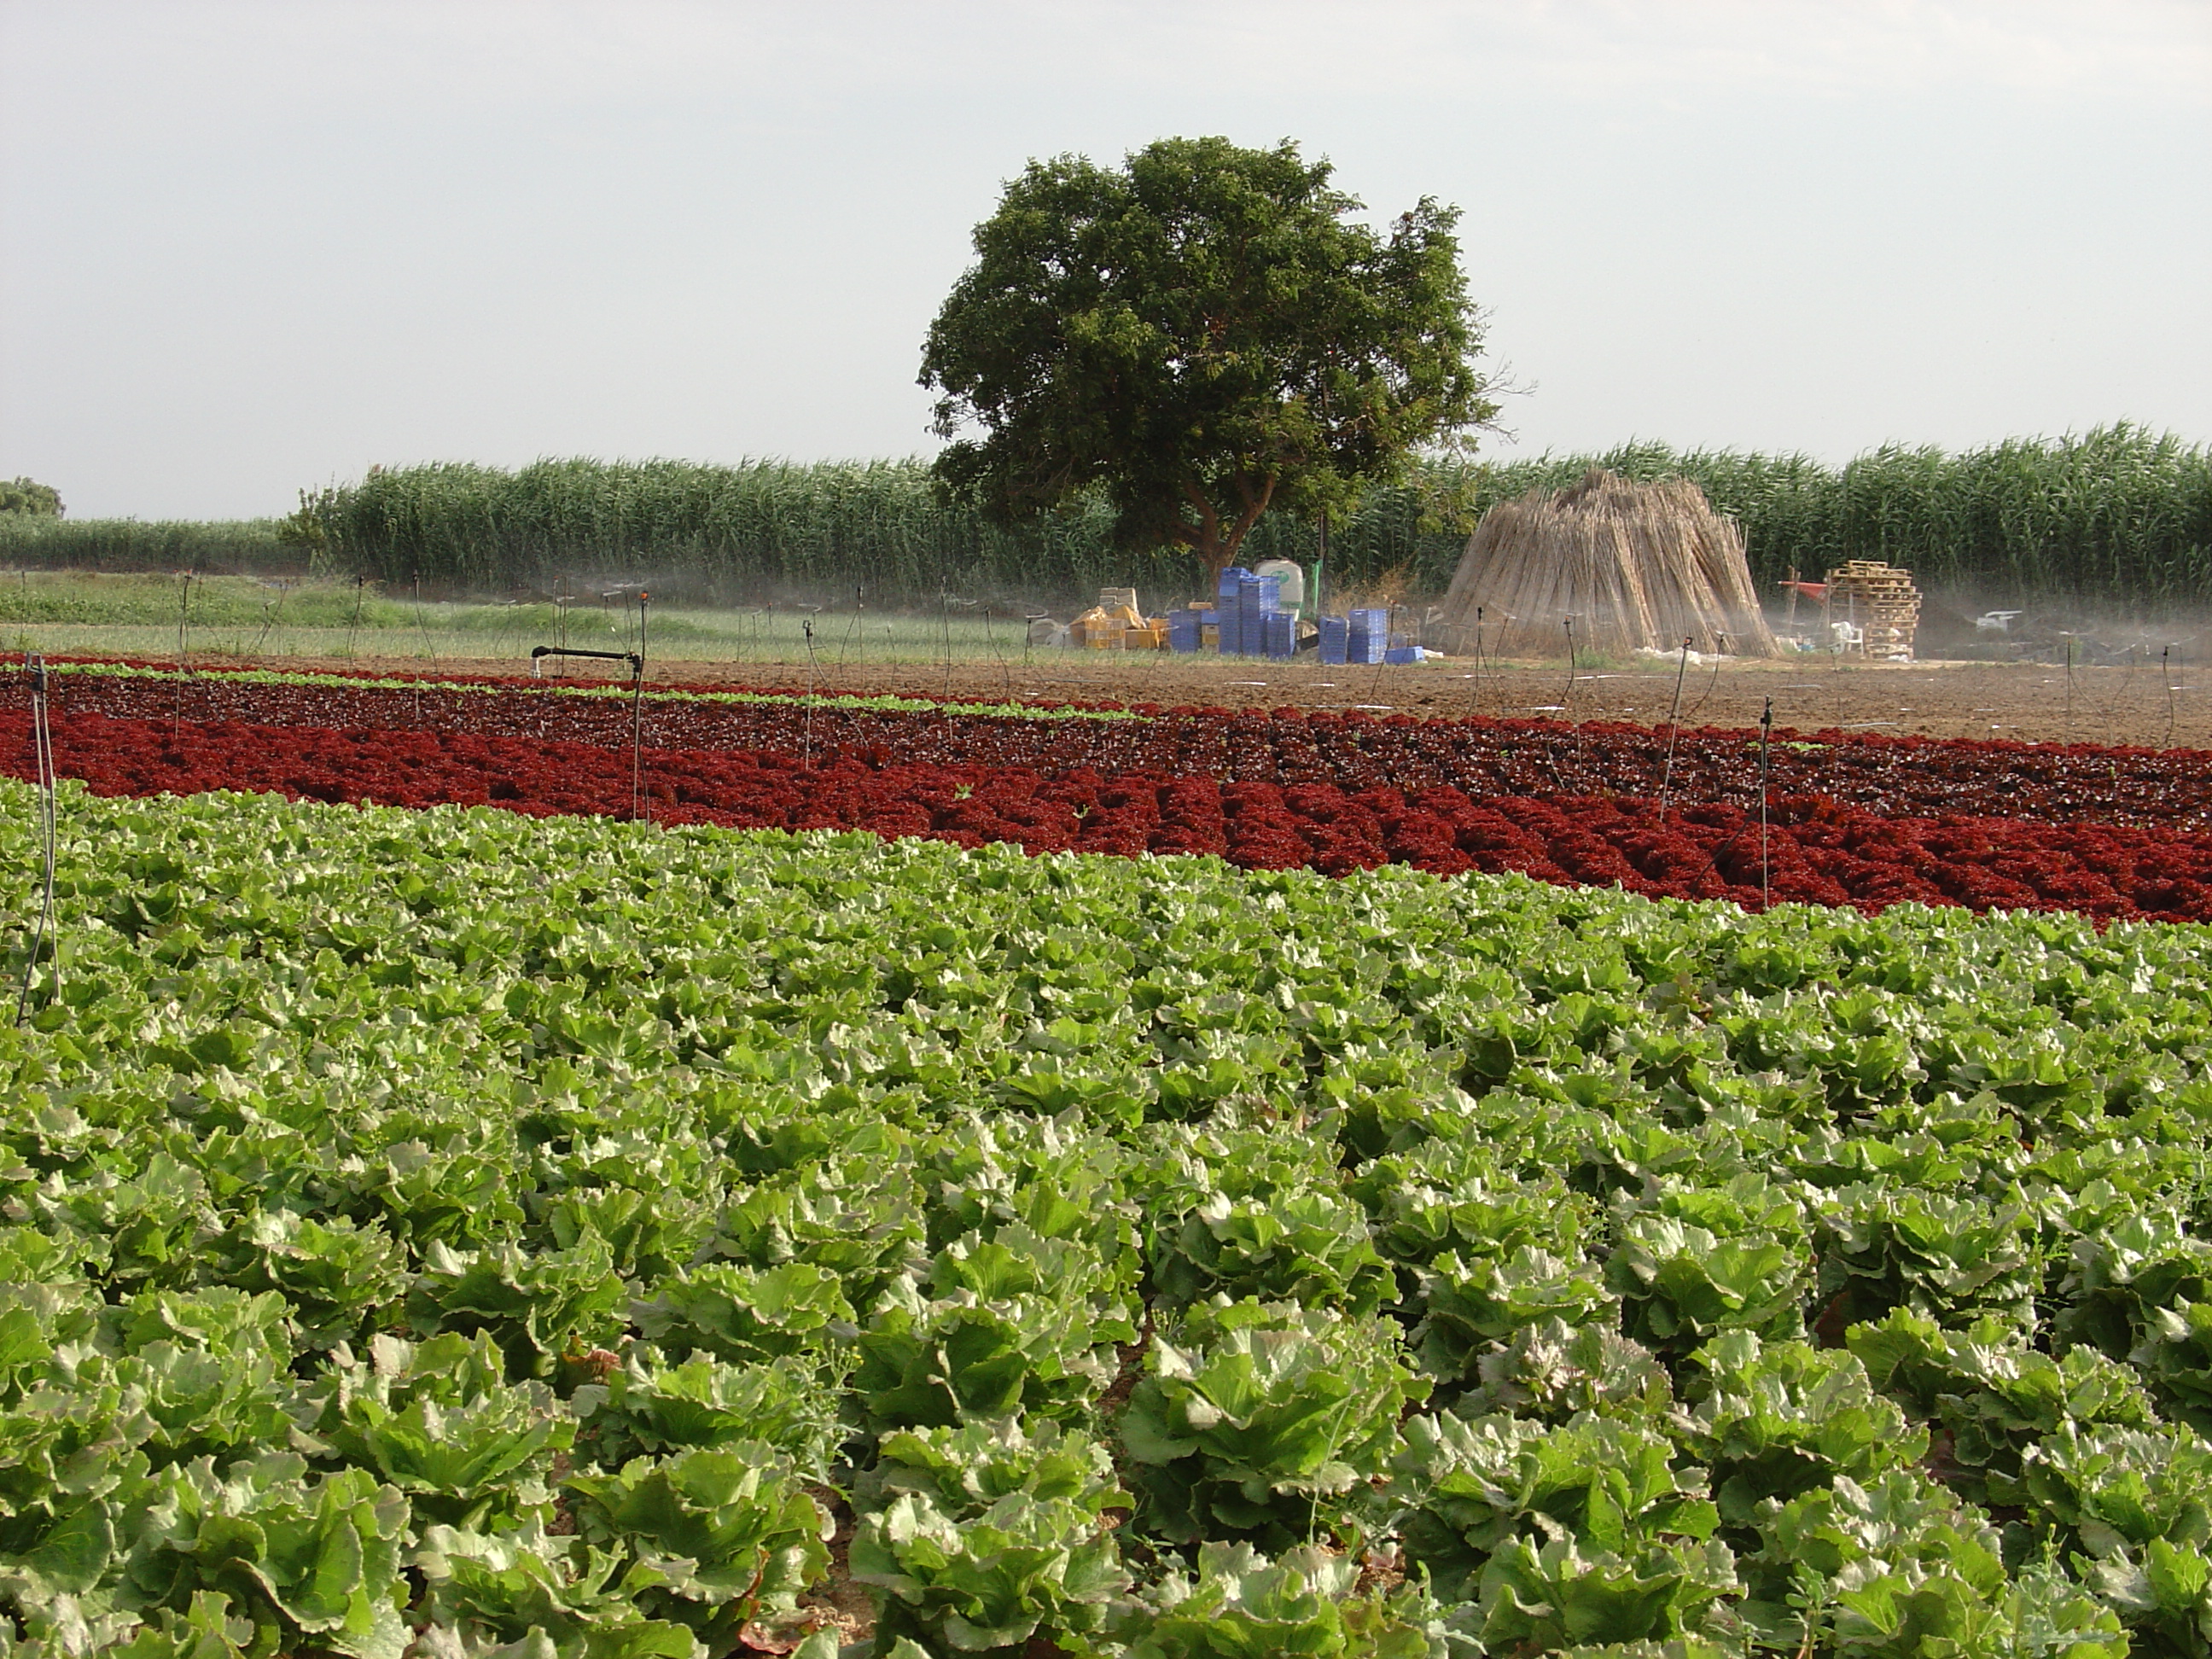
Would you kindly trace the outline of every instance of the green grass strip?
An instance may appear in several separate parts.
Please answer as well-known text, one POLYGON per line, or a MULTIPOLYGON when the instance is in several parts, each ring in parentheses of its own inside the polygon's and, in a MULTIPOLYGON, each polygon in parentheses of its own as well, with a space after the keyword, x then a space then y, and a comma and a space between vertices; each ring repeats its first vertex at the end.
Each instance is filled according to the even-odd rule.
MULTIPOLYGON (((1040 707, 1016 702, 945 702, 889 695, 825 694, 814 696, 750 691, 650 690, 644 693, 647 701, 796 707, 841 711, 953 714, 1036 720, 1144 720, 1152 717, 1127 711, 1040 707)), ((526 687, 426 678, 416 679, 254 669, 192 669, 192 678, 228 683, 343 689, 417 690, 426 688, 463 690, 488 695, 548 695, 628 700, 634 693, 624 684, 576 685, 546 681, 526 687)), ((49 662, 48 672, 113 678, 174 678, 179 671, 102 662, 49 662)))

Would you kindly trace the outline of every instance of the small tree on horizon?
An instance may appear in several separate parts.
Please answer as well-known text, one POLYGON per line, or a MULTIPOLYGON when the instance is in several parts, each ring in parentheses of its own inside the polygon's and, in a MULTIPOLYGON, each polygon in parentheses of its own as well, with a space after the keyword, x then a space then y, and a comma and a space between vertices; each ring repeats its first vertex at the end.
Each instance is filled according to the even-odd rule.
POLYGON ((1363 204, 1331 186, 1332 164, 1304 161, 1291 139, 1263 151, 1209 137, 1159 139, 1109 170, 1077 155, 1030 162, 973 234, 976 259, 945 302, 927 340, 920 382, 939 392, 932 430, 950 441, 932 468, 942 489, 1002 525, 1028 521, 1095 489, 1109 503, 1124 547, 1188 547, 1212 574, 1233 562, 1245 536, 1270 507, 1304 515, 1348 509, 1368 487, 1401 479, 1417 449, 1452 441, 1498 413, 1477 367, 1481 331, 1458 263, 1457 210, 1425 198, 1382 233, 1349 218, 1363 204))
POLYGON ((0 512, 40 517, 62 517, 65 509, 57 489, 26 477, 19 477, 11 480, 0 480, 0 512))

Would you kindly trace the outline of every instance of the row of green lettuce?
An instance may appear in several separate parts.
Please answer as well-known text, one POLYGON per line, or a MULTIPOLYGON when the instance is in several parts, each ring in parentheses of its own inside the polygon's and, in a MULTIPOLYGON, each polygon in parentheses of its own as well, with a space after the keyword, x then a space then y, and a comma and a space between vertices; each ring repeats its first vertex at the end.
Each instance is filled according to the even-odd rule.
MULTIPOLYGON (((47 661, 46 670, 52 675, 155 679, 175 683, 188 674, 191 681, 355 690, 464 691, 487 696, 544 695, 629 701, 640 693, 628 682, 534 681, 531 683, 452 680, 428 675, 415 678, 191 665, 174 666, 90 659, 47 661)), ((836 711, 935 714, 1036 719, 1142 720, 1146 716, 1121 709, 1094 709, 1055 703, 958 702, 897 696, 842 693, 799 694, 665 686, 643 690, 642 697, 652 702, 808 707, 836 711)), ((17 673, 27 672, 27 663, 9 663, 0 666, 17 673)))
MULTIPOLYGON (((1492 878, 1243 873, 1208 860, 1028 860, 1007 849, 288 805, 266 798, 98 800, 63 795, 58 953, 27 963, 31 920, 14 896, 4 967, 30 982, 27 1021, 0 1036, 0 1649, 28 1656, 681 1659, 740 1652, 1176 1656, 2203 1656, 2212 1636, 2212 941, 2203 930, 1930 913, 1742 912, 1492 878)), ((34 865, 29 793, 8 785, 0 853, 19 896, 34 865)))

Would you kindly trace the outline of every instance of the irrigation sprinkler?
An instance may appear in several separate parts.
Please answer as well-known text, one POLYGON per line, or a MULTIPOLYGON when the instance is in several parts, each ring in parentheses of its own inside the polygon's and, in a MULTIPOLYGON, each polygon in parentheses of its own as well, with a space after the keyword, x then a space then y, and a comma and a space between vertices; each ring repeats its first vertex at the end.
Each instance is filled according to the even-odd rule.
POLYGON ((178 675, 173 718, 172 746, 176 747, 180 742, 181 716, 185 685, 189 676, 188 646, 189 598, 194 572, 188 568, 182 574, 179 630, 178 675))
POLYGON ((47 672, 42 654, 25 653, 25 665, 30 678, 32 727, 37 786, 40 793, 40 821, 43 846, 43 872, 40 913, 26 961, 15 1023, 19 1029, 27 1020, 30 997, 37 962, 52 934, 52 987, 58 996, 60 985, 60 951, 55 914, 57 847, 56 805, 56 769, 49 721, 47 672))
POLYGON ((841 643, 838 663, 841 669, 845 665, 848 654, 856 641, 860 644, 860 659, 865 662, 865 635, 862 619, 864 609, 864 586, 855 584, 853 616, 841 643))
POLYGON ((2074 666, 2075 654, 2074 635, 2065 634, 2064 712, 2063 741, 2070 744, 2074 695, 2074 666))
POLYGON ((643 618, 641 614, 640 651, 614 652, 562 646, 537 646, 531 652, 533 680, 542 678, 541 666, 544 658, 578 658, 627 662, 631 667, 633 696, 632 817, 635 822, 644 817, 641 763, 641 729, 644 658, 643 618))
POLYGON ((1662 825, 1666 823, 1671 789, 1671 775, 1680 726, 1680 708, 1692 640, 1686 635, 1683 641, 1669 720, 1668 741, 1662 777, 1662 786, 1659 805, 1659 821, 1662 825))
POLYGON ((994 609, 992 603, 986 599, 981 606, 986 640, 994 657, 1001 666, 1005 696, 1008 702, 1012 702, 1012 693, 1010 661, 1000 646, 993 626, 994 609))
POLYGON ((2169 662, 2172 647, 2170 643, 2161 649, 2161 678, 2164 688, 2168 715, 2164 747, 2172 748, 2176 719, 2176 709, 2174 690, 2169 667, 2169 662))
POLYGON ((951 694, 952 677, 952 641, 950 623, 952 599, 948 589, 940 586, 940 602, 944 656, 944 673, 943 690, 945 697, 949 701, 951 694))
POLYGON ((802 629, 807 660, 807 679, 803 728, 803 768, 811 769, 812 716, 814 712, 816 665, 813 623, 810 616, 802 618, 802 629))
POLYGON ((649 822, 649 806, 643 786, 641 764, 643 672, 647 652, 648 592, 641 588, 637 592, 638 621, 638 641, 632 703, 633 746, 632 757, 633 822, 649 822))
POLYGON ((1478 604, 1474 640, 1474 710, 1479 713, 1481 701, 1483 684, 1484 606, 1478 604))
POLYGON ((263 586, 273 586, 276 591, 275 601, 264 600, 263 623, 252 654, 257 657, 260 655, 275 621, 281 617, 282 609, 292 584, 288 580, 279 580, 273 582, 263 582, 263 586))
POLYGON ((1769 860, 1769 814, 1770 744, 1772 724, 1772 697, 1765 697, 1760 724, 1760 787, 1759 816, 1761 894, 1761 913, 1765 914, 1771 907, 1771 875, 1769 860))

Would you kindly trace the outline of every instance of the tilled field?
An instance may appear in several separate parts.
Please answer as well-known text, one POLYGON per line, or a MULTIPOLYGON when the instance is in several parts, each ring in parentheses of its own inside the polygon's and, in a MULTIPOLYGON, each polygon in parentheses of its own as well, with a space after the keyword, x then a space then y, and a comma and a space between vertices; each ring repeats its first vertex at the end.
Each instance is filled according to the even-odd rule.
MULTIPOLYGON (((2212 665, 2179 656, 2126 667, 2076 667, 2069 696, 2065 670, 2047 664, 1942 663, 1838 665, 1826 658, 1695 666, 1685 676, 1681 711, 1686 724, 1753 726, 1771 696, 1778 724, 1808 731, 1825 727, 1906 735, 2125 745, 2212 747, 2212 665)), ((1373 704, 1416 714, 1665 723, 1674 700, 1674 672, 1655 664, 1578 672, 1571 688, 1564 666, 1434 662, 1407 667, 1327 669, 1310 663, 1042 650, 1000 661, 933 665, 819 663, 813 683, 845 690, 974 700, 1045 697, 1180 704, 1347 708, 1373 704)), ((810 681, 805 663, 691 663, 655 660, 654 679, 692 684, 736 684, 802 691, 810 681)), ((267 665, 367 672, 516 674, 514 660, 438 661, 397 658, 267 665)))

